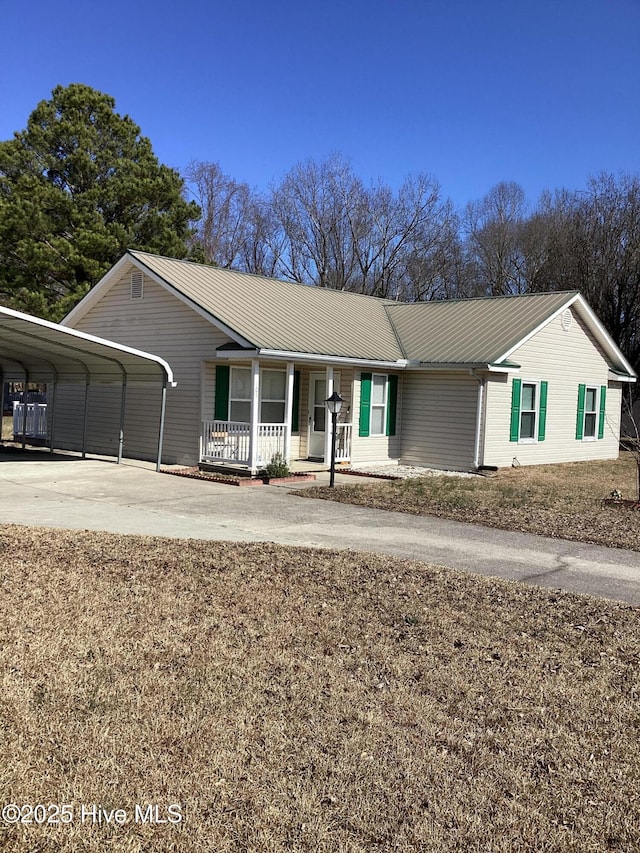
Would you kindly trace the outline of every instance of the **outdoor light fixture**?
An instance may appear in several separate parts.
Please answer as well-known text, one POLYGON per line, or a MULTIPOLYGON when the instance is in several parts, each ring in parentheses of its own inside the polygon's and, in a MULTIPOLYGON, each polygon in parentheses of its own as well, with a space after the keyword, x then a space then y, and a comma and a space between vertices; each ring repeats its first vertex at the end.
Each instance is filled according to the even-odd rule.
POLYGON ((337 416, 341 409, 343 401, 335 389, 332 394, 326 401, 332 420, 331 462, 330 471, 330 487, 334 487, 335 477, 335 459, 336 445, 337 423, 337 416))

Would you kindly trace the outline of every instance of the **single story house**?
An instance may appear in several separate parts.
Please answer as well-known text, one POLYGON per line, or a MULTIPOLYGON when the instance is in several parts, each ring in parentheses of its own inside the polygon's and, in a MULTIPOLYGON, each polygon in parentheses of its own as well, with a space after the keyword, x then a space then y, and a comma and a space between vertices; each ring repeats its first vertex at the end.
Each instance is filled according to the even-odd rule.
MULTIPOLYGON (((637 375, 581 295, 575 291, 409 304, 298 284, 130 250, 65 318, 62 325, 155 354, 171 365, 177 386, 167 392, 162 462, 188 465, 206 461, 257 470, 279 452, 289 459, 329 460, 331 438, 325 401, 336 389, 344 400, 338 423, 337 459, 355 466, 389 461, 456 470, 613 458, 618 454, 622 388, 637 375)), ((128 389, 123 455, 135 458, 153 458, 158 423, 157 396, 141 384, 128 389)), ((105 435, 93 437, 92 452, 113 453, 106 398, 121 391, 105 388, 105 435)), ((58 446, 72 448, 77 440, 71 432, 55 436, 58 446)))

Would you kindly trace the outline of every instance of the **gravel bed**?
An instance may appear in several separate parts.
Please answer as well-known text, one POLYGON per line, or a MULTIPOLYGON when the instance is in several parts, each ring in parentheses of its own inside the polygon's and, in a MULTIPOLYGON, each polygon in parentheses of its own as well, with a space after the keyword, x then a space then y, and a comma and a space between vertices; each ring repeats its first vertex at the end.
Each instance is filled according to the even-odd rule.
POLYGON ((388 476, 402 478, 402 479, 445 476, 466 478, 477 477, 478 475, 474 473, 434 469, 418 466, 414 466, 390 464, 379 464, 373 465, 352 466, 351 470, 355 473, 361 473, 373 476, 388 476))

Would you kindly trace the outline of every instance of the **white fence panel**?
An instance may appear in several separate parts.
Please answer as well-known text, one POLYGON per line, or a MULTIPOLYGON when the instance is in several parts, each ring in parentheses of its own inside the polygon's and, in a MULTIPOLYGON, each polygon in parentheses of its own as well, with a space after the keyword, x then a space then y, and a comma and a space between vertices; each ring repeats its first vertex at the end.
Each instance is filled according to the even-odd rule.
MULTIPOLYGON (((43 439, 47 437, 47 405, 40 403, 27 403, 27 415, 25 436, 27 437, 43 439)), ((24 423, 24 403, 15 401, 13 403, 13 434, 22 436, 24 423)))

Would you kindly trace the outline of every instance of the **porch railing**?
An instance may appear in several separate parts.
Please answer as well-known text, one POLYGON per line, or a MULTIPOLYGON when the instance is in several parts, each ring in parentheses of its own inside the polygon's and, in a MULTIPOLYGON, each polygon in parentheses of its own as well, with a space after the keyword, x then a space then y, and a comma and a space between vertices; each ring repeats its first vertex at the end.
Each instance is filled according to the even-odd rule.
MULTIPOLYGON (((251 428, 249 423, 213 420, 202 422, 201 445, 201 461, 218 462, 250 466, 250 442, 251 428)), ((285 424, 259 423, 258 428, 258 441, 257 466, 267 465, 276 453, 284 454, 285 438, 285 424)), ((336 461, 341 462, 351 460, 352 423, 338 423, 336 439, 336 461)))
POLYGON ((349 461, 351 457, 351 449, 352 427, 352 423, 337 423, 336 442, 336 462, 349 461))
MULTIPOLYGON (((37 438, 42 439, 47 437, 47 405, 42 403, 31 403, 27 402, 27 409, 26 428, 25 437, 37 438)), ((13 430, 14 436, 18 435, 22 436, 24 424, 24 403, 15 401, 13 403, 13 430)))
MULTIPOLYGON (((250 465, 250 450, 251 424, 243 422, 219 421, 206 421, 202 423, 201 446, 201 461, 222 462, 241 465, 250 465)), ((268 464, 276 453, 284 454, 285 424, 259 423, 258 428, 258 448, 256 464, 262 466, 268 464)))

